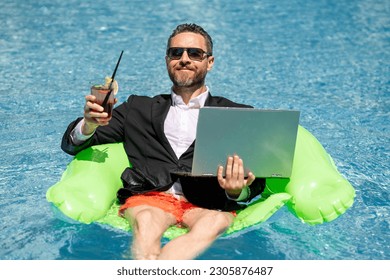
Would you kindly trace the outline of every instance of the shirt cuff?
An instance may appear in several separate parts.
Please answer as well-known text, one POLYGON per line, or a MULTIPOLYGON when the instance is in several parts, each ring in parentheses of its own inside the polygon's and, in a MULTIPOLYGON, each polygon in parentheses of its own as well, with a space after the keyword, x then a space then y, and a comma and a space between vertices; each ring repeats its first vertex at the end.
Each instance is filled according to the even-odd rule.
POLYGON ((233 198, 229 196, 227 192, 225 190, 225 193, 228 198, 229 199, 237 202, 244 201, 250 196, 250 189, 247 185, 247 187, 243 188, 240 194, 237 198, 233 198))
POLYGON ((93 136, 94 132, 88 135, 84 135, 82 132, 82 127, 84 123, 84 119, 82 119, 76 126, 72 131, 70 135, 72 141, 75 146, 79 145, 83 143, 87 140, 93 136))

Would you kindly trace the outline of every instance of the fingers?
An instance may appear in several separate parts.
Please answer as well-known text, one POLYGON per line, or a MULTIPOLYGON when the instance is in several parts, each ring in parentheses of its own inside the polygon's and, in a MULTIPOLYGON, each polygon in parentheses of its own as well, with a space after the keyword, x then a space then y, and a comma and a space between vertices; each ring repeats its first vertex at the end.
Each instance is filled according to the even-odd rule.
POLYGON ((84 98, 86 99, 86 103, 84 109, 85 112, 87 113, 96 114, 103 113, 104 109, 102 106, 97 103, 96 102, 96 96, 92 95, 88 95, 84 98))
POLYGON ((248 177, 246 181, 246 186, 247 186, 251 185, 256 178, 254 174, 251 172, 249 172, 248 175, 248 177))
POLYGON ((227 158, 226 166, 225 179, 223 176, 223 168, 221 165, 218 169, 217 175, 220 186, 225 189, 241 189, 245 187, 250 185, 255 179, 255 175, 250 171, 246 180, 245 177, 244 165, 243 161, 238 155, 234 155, 227 158))
POLYGON ((108 113, 104 112, 104 108, 96 102, 96 97, 92 95, 88 95, 85 97, 86 103, 84 107, 84 117, 87 122, 97 125, 101 126, 106 125, 108 124, 111 118, 108 118, 108 113))
POLYGON ((228 157, 227 161, 226 170, 226 179, 241 180, 245 179, 244 178, 244 167, 242 159, 240 158, 236 155, 232 156, 234 157, 228 157))
POLYGON ((231 179, 232 175, 233 163, 234 158, 229 156, 227 159, 226 166, 226 179, 231 179))
POLYGON ((219 166, 217 172, 217 178, 219 183, 221 187, 225 186, 226 180, 225 178, 224 180, 223 173, 223 168, 224 170, 223 166, 219 166))

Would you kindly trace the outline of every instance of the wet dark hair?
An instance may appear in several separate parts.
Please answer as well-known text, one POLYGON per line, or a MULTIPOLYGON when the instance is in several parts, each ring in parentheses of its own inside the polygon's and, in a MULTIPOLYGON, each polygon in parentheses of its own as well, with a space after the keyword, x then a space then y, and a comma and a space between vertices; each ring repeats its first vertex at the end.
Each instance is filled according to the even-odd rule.
POLYGON ((187 24, 181 24, 176 27, 168 39, 167 45, 167 49, 170 47, 171 39, 175 36, 181 33, 190 32, 202 35, 205 38, 206 42, 207 49, 206 51, 212 54, 213 50, 213 44, 211 36, 200 26, 196 24, 193 23, 189 24, 185 23, 187 24))

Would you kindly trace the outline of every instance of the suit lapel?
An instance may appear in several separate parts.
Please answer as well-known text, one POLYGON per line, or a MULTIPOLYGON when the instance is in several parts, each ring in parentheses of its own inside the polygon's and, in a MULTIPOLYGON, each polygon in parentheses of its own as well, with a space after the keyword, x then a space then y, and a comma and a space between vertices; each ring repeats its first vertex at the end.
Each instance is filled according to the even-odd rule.
POLYGON ((218 98, 214 98, 209 92, 209 95, 206 100, 205 103, 204 107, 205 106, 209 106, 214 107, 218 106, 219 102, 220 99, 218 98))
POLYGON ((153 103, 152 108, 152 124, 158 138, 163 146, 173 158, 173 159, 177 161, 178 160, 168 140, 165 135, 164 130, 164 122, 168 113, 169 109, 171 105, 171 99, 170 95, 162 95, 155 99, 157 100, 153 103))

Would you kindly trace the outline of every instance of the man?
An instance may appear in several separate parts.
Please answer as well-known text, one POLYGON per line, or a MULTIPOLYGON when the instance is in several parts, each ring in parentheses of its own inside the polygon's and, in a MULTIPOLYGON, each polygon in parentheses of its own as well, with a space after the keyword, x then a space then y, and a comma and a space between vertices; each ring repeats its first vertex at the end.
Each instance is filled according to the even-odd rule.
POLYGON ((222 233, 229 227, 233 220, 235 212, 241 206, 235 201, 247 201, 261 193, 264 188, 264 182, 251 173, 245 179, 243 161, 236 155, 227 158, 226 167, 218 166, 218 178, 203 178, 181 177, 175 172, 191 170, 199 108, 204 106, 249 107, 245 105, 238 104, 221 97, 212 97, 205 83, 206 74, 212 69, 214 63, 212 39, 202 27, 194 24, 182 24, 175 29, 168 40, 166 58, 167 71, 173 84, 170 95, 160 95, 153 97, 131 95, 126 102, 115 108, 111 118, 104 112, 102 107, 95 102, 95 97, 91 95, 86 96, 84 117, 78 119, 70 124, 63 138, 62 149, 69 154, 75 154, 81 150, 92 145, 122 141, 132 167, 125 170, 122 176, 124 187, 118 191, 118 197, 121 204, 120 213, 131 223, 134 234, 132 250, 135 259, 193 259, 201 253, 222 233), (161 249, 161 237, 168 226, 179 224, 189 228, 189 232, 169 242, 161 249), (196 197, 186 190, 195 188, 203 184, 211 191, 196 197), (222 176, 225 167, 226 176, 222 176))

